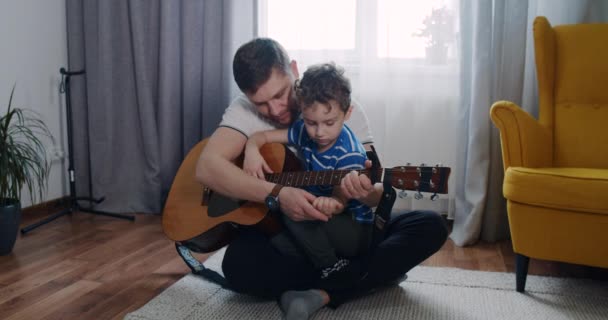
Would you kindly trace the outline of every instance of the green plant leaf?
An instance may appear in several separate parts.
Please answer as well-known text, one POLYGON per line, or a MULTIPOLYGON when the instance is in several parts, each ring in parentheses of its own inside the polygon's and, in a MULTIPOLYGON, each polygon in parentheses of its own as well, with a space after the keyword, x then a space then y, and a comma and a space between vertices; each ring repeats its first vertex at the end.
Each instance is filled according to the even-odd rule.
POLYGON ((31 110, 20 108, 13 108, 12 104, 15 87, 14 85, 9 98, 9 103, 6 113, 0 119, 0 203, 7 202, 11 199, 21 200, 21 191, 24 185, 29 192, 33 203, 38 199, 42 199, 47 188, 50 165, 47 158, 46 149, 42 139, 49 139, 53 142, 53 137, 45 123, 41 120, 39 115, 31 110))

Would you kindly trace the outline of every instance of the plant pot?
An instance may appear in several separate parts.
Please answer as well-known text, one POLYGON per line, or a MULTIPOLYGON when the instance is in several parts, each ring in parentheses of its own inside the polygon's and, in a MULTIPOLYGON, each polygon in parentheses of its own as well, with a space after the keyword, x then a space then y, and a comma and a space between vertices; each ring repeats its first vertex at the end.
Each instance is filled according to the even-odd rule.
POLYGON ((7 255, 11 253, 16 240, 21 218, 21 212, 20 201, 13 199, 0 199, 0 255, 7 255))

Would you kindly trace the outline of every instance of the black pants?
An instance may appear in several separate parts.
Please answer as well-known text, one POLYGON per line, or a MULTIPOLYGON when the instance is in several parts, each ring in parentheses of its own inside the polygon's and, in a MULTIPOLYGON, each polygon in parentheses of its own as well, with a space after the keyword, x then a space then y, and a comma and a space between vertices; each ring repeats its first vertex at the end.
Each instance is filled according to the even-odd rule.
MULTIPOLYGON (((385 238, 369 256, 361 258, 360 263, 367 269, 367 274, 362 281, 345 285, 342 290, 329 292, 332 305, 336 306, 350 299, 395 280, 439 250, 447 238, 447 228, 442 217, 433 211, 413 211, 393 218, 387 227, 385 238)), ((283 255, 271 245, 269 239, 262 234, 253 230, 245 230, 227 248, 222 265, 223 273, 230 284, 236 291, 260 297, 277 298, 285 291, 311 289, 318 278, 313 265, 309 263, 283 255)))

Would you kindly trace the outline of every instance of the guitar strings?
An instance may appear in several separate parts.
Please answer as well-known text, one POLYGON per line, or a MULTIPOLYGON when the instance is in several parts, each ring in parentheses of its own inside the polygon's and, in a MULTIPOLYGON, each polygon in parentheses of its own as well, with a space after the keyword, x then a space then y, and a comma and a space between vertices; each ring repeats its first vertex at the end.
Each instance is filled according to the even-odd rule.
MULTIPOLYGON (((440 174, 440 171, 446 171, 444 167, 426 167, 420 170, 414 169, 407 169, 403 170, 398 167, 396 168, 387 168, 389 169, 384 168, 384 170, 393 173, 415 173, 417 174, 428 173, 428 171, 435 174, 440 174), (437 172, 433 172, 434 169, 437 172)), ((306 171, 297 171, 291 172, 287 172, 277 173, 265 174, 266 176, 270 176, 290 174, 308 174, 312 172, 306 171)), ((371 172, 371 169, 362 169, 358 170, 353 170, 360 173, 366 173, 371 172)), ((351 172, 352 170, 331 170, 331 171, 343 173, 347 172, 351 172)), ((383 168, 379 168, 377 172, 381 173, 383 168)), ((319 172, 324 172, 322 171, 314 171, 314 173, 319 172)))
MULTIPOLYGON (((436 185, 430 178, 428 181, 424 180, 414 179, 400 179, 405 183, 413 183, 418 182, 419 185, 436 185)), ((276 183, 280 181, 282 177, 280 176, 273 176, 277 174, 269 174, 271 175, 267 175, 267 181, 271 182, 276 183)), ((295 185, 300 186, 305 186, 307 185, 302 183, 298 183, 292 184, 292 183, 288 181, 288 183, 284 185, 289 186, 295 185)), ((315 184, 310 184, 313 185, 315 184)))

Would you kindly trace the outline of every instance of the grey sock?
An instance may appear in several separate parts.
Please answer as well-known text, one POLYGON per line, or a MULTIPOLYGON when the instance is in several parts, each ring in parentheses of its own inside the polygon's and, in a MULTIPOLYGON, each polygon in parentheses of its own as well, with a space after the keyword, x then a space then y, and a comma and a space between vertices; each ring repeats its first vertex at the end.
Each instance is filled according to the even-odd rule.
POLYGON ((288 291, 282 294, 280 300, 280 305, 285 315, 285 320, 298 320, 307 319, 324 305, 323 301, 323 297, 318 290, 310 289, 312 290, 300 291, 288 291))

